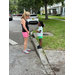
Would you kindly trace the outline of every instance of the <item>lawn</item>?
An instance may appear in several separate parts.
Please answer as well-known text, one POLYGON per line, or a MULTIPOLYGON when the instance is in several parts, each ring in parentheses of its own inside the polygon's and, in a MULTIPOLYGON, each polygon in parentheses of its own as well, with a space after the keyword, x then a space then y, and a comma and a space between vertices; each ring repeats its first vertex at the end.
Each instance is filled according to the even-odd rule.
MULTIPOLYGON (((52 18, 61 19, 65 20, 65 17, 57 16, 50 16, 49 14, 48 18, 52 18)), ((42 18, 46 16, 45 15, 41 15, 37 14, 37 16, 42 18)))
MULTIPOLYGON (((65 50, 65 22, 57 20, 51 19, 46 20, 43 18, 39 17, 39 19, 41 22, 42 20, 44 24, 46 24, 43 29, 44 32, 49 32, 53 34, 55 36, 45 36, 43 37, 43 41, 42 46, 44 50, 65 50)), ((39 39, 37 38, 36 38, 37 40, 39 39)))
POLYGON ((65 17, 57 16, 47 16, 50 18, 54 18, 61 19, 65 20, 65 17))

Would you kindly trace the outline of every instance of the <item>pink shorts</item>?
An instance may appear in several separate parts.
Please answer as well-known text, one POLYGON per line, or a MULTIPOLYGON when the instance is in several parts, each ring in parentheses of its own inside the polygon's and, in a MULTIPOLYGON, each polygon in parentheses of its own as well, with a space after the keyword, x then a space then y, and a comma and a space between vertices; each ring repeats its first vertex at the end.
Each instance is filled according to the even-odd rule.
POLYGON ((22 32, 23 37, 28 37, 29 36, 27 32, 22 32))

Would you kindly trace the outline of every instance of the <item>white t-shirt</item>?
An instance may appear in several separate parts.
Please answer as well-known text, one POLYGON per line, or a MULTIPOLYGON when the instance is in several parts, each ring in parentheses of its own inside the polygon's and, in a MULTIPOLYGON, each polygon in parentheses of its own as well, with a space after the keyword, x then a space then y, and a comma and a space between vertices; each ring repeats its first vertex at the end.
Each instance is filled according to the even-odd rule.
POLYGON ((43 36, 43 29, 41 25, 38 29, 39 32, 41 29, 41 32, 36 34, 39 36, 43 36))

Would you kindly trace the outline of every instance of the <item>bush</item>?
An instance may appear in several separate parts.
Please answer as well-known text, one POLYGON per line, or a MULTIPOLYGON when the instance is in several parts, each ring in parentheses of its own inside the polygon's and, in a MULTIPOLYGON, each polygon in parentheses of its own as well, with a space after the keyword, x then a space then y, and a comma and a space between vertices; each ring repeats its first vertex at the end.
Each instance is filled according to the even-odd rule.
POLYGON ((52 15, 55 16, 61 16, 61 14, 54 14, 56 15, 52 15))
POLYGON ((11 14, 14 14, 16 12, 11 12, 11 14))
POLYGON ((44 15, 46 14, 41 14, 44 15))

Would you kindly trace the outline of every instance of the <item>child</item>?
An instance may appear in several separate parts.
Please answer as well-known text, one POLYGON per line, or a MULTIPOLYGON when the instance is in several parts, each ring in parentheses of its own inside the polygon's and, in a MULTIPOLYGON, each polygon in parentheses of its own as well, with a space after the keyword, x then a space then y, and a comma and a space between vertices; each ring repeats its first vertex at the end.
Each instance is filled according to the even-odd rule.
POLYGON ((39 21, 38 24, 39 27, 37 31, 37 28, 36 30, 39 40, 39 44, 41 45, 37 46, 38 49, 42 48, 42 43, 43 33, 43 29, 44 25, 42 21, 39 21))

